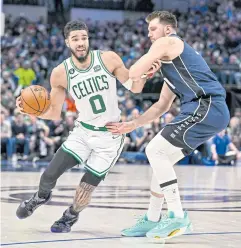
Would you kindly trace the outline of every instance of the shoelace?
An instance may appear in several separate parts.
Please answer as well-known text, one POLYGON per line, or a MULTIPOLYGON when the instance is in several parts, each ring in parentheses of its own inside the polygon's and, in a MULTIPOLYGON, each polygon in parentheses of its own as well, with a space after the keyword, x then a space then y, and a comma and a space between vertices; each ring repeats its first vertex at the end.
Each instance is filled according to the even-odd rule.
POLYGON ((58 224, 62 224, 66 225, 66 222, 70 219, 65 215, 63 215, 59 220, 54 223, 58 224))
POLYGON ((157 229, 161 229, 169 225, 169 224, 173 222, 173 219, 168 217, 167 215, 163 215, 161 220, 157 226, 156 227, 157 229))
POLYGON ((144 217, 145 216, 136 216, 135 219, 137 219, 137 222, 135 226, 139 226, 145 223, 146 221, 144 217))
POLYGON ((73 215, 70 216, 70 215, 67 214, 69 213, 64 213, 62 217, 57 221, 54 223, 58 224, 62 224, 67 225, 69 220, 70 221, 73 219, 74 219, 75 216, 73 215), (73 216, 73 218, 71 217, 73 216))
POLYGON ((37 206, 38 200, 34 198, 36 197, 34 195, 29 201, 25 201, 25 207, 28 211, 32 211, 33 208, 37 206))

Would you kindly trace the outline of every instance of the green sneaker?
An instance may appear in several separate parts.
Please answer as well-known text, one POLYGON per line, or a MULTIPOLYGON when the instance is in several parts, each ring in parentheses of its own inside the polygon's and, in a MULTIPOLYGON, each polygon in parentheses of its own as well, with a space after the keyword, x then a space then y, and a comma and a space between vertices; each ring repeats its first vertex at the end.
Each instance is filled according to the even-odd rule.
POLYGON ((138 219, 137 223, 133 226, 129 228, 122 230, 121 233, 122 236, 135 237, 145 237, 147 232, 154 228, 159 222, 153 222, 148 220, 147 215, 144 215, 144 216, 139 219, 138 219))
POLYGON ((168 212, 168 215, 164 216, 161 217, 163 218, 159 221, 158 225, 148 232, 147 232, 146 236, 149 238, 165 239, 169 239, 173 237, 192 232, 192 225, 188 217, 187 212, 184 212, 184 218, 176 218, 173 212, 168 212))

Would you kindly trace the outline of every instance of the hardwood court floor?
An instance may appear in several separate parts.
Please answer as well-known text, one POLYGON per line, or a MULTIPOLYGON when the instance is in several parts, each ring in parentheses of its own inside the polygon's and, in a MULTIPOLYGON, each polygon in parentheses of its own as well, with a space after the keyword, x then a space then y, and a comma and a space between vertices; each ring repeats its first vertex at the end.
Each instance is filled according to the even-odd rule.
MULTIPOLYGON (((72 233, 56 234, 50 232, 50 227, 54 221, 58 219, 71 202, 77 185, 83 172, 67 172, 60 178, 54 191, 51 204, 40 207, 29 219, 19 220, 15 215, 16 208, 23 199, 27 199, 36 191, 41 173, 31 172, 1 172, 1 238, 2 246, 17 248, 62 248, 71 247, 104 248, 108 247, 119 248, 129 247, 134 248, 162 248, 215 248, 240 247, 241 239, 241 167, 229 167, 175 166, 178 177, 183 206, 187 209, 194 226, 193 234, 185 235, 168 240, 165 244, 145 238, 129 238, 121 237, 120 232, 123 228, 129 227, 135 223, 137 217, 145 213, 148 206, 149 196, 149 184, 151 176, 151 170, 149 166, 143 166, 117 165, 108 176, 95 193, 90 206, 80 214, 79 222, 72 228, 72 233)), ((164 205, 164 213, 166 210, 166 205, 164 205)))

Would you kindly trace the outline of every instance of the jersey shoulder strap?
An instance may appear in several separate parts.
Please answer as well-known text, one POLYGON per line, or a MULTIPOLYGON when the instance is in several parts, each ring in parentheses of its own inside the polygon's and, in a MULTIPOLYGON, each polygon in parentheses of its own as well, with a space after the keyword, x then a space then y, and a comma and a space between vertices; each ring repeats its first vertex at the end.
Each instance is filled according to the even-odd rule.
POLYGON ((96 50, 96 56, 98 60, 99 64, 104 71, 112 77, 116 79, 116 77, 108 70, 103 61, 101 57, 101 52, 103 51, 99 50, 96 50))

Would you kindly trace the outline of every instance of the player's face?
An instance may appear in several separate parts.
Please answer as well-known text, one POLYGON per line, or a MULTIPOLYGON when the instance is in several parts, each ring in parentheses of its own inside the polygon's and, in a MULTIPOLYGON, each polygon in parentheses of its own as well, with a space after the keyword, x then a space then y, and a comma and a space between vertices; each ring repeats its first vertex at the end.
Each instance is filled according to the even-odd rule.
POLYGON ((167 25, 164 24, 159 22, 158 18, 156 18, 154 19, 149 22, 148 29, 148 36, 150 39, 152 43, 156 41, 158 39, 162 37, 165 37, 166 35, 166 33, 167 25))
POLYGON ((88 34, 86 30, 74 30, 76 31, 71 31, 69 36, 66 42, 67 45, 71 51, 72 55, 80 62, 82 63, 85 62, 88 56, 89 52, 89 43, 88 34))

